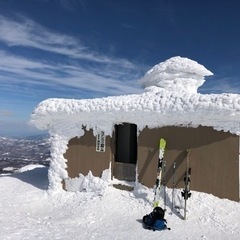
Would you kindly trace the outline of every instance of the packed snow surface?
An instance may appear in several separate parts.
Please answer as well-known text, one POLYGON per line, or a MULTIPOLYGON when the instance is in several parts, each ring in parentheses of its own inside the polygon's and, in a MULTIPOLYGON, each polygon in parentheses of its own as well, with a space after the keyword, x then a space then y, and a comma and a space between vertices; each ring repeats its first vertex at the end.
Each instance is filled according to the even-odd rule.
POLYGON ((137 94, 100 98, 75 100, 77 99, 57 99, 53 98, 45 100, 38 105, 32 114, 31 122, 40 129, 48 129, 51 134, 57 134, 70 137, 75 136, 82 136, 84 133, 82 126, 93 129, 95 134, 100 131, 104 131, 106 135, 111 135, 115 124, 124 122, 135 123, 140 131, 146 126, 152 128, 166 126, 179 126, 196 127, 200 125, 205 126, 210 126, 217 130, 230 131, 231 133, 240 134, 240 94, 201 94, 197 93, 197 88, 205 82, 204 76, 212 75, 212 73, 203 66, 192 60, 180 57, 173 57, 164 62, 157 65, 147 72, 144 77, 140 81, 142 85, 146 87, 142 94, 137 94))
MULTIPOLYGON (((153 190, 133 183, 134 190, 130 192, 116 189, 112 185, 116 180, 102 186, 100 193, 93 188, 80 192, 50 191, 47 190, 48 181, 47 176, 48 168, 38 165, 30 165, 19 170, 18 172, 11 174, 0 175, 0 222, 1 226, 0 239, 7 240, 54 240, 52 239, 65 240, 93 239, 100 240, 136 240, 145 239, 154 240, 159 239, 170 240, 174 239, 209 240, 215 239, 224 240, 236 240, 240 239, 240 204, 224 199, 220 199, 211 195, 197 192, 192 192, 192 196, 187 203, 188 210, 187 215, 187 220, 182 220, 183 210, 183 200, 180 196, 180 190, 176 190, 176 205, 180 206, 180 213, 175 209, 171 212, 171 202, 172 190, 167 188, 167 210, 165 217, 171 230, 157 231, 153 232, 142 227, 142 217, 152 211, 153 195, 153 190)), ((92 177, 88 180, 95 182, 92 177)))

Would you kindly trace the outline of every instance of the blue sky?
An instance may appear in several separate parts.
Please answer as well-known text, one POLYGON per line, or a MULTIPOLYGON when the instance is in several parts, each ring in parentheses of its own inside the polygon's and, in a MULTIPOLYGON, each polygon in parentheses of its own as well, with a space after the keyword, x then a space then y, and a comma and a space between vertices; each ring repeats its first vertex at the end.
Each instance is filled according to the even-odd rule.
POLYGON ((51 97, 83 99, 133 93, 138 93, 142 91, 137 81, 148 70, 156 64, 174 56, 187 57, 198 62, 214 73, 198 91, 202 93, 218 93, 227 92, 240 93, 240 2, 236 0, 148 0, 53 0, 0 0, 0 81, 1 85, 0 104, 0 135, 17 136, 39 134, 37 130, 28 124, 31 113, 40 101, 51 97))

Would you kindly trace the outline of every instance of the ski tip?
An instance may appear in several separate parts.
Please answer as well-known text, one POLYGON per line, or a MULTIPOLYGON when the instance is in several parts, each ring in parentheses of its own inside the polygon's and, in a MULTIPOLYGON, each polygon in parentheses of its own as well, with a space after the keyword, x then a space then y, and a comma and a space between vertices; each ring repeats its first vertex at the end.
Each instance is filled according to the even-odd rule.
POLYGON ((160 149, 161 148, 165 148, 166 146, 166 140, 162 138, 161 137, 159 144, 160 149))

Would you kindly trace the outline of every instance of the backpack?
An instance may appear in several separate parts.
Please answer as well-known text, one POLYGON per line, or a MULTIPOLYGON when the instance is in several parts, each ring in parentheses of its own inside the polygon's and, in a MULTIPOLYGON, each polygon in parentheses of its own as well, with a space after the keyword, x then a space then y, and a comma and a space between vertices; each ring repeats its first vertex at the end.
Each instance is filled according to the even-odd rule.
POLYGON ((161 207, 155 207, 151 213, 144 216, 143 219, 143 227, 147 229, 154 230, 160 230, 169 229, 170 231, 170 228, 167 228, 167 222, 164 218, 165 212, 161 207))

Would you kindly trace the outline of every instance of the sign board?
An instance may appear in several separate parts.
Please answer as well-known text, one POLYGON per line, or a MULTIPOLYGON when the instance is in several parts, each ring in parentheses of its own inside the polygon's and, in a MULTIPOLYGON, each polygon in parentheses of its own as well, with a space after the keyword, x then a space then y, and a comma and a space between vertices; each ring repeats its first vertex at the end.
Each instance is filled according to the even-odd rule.
POLYGON ((96 139, 96 151, 99 152, 105 152, 105 139, 106 139, 105 135, 103 131, 101 131, 101 132, 97 134, 96 139))

